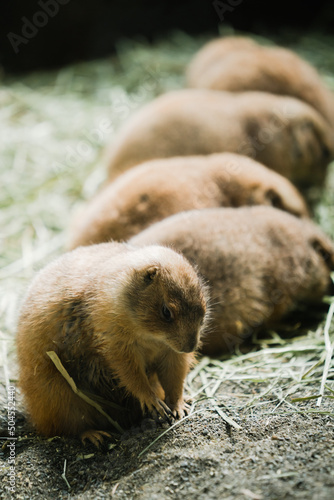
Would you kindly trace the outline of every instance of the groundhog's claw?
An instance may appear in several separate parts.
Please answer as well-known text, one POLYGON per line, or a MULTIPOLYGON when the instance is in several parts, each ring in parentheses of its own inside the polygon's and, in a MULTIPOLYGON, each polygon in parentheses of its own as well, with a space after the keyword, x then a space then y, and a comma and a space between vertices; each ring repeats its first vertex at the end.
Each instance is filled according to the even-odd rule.
POLYGON ((160 400, 159 399, 159 403, 163 410, 163 413, 171 416, 173 415, 173 413, 171 409, 169 407, 164 401, 160 400))
POLYGON ((175 406, 172 410, 173 417, 178 420, 183 418, 188 415, 191 407, 190 405, 183 401, 182 402, 175 406))
POLYGON ((158 398, 157 398, 150 404, 145 404, 145 405, 149 412, 155 420, 159 420, 159 417, 171 423, 171 418, 173 418, 173 414, 171 409, 169 407, 165 402, 158 398))
POLYGON ((173 416, 170 417, 167 415, 166 414, 162 415, 159 413, 158 413, 155 409, 150 412, 150 415, 156 423, 161 424, 165 422, 167 422, 170 426, 172 423, 173 416))
POLYGON ((104 431, 100 431, 91 429, 82 433, 80 437, 83 444, 85 444, 85 441, 88 440, 98 448, 100 447, 100 446, 103 442, 103 437, 111 437, 110 434, 104 431))

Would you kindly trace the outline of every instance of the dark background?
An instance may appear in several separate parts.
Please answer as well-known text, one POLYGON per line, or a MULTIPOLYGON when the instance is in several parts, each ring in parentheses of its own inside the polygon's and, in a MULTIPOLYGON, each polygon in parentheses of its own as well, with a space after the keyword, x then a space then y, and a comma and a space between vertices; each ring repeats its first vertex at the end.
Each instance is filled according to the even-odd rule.
POLYGON ((287 1, 267 0, 227 0, 223 1, 193 0, 183 1, 171 0, 167 2, 155 0, 8 0, 0 5, 0 63, 7 72, 20 72, 43 68, 58 67, 74 61, 91 59, 111 54, 117 38, 143 36, 150 41, 166 35, 172 30, 180 29, 190 34, 208 33, 217 34, 220 24, 224 23, 237 29, 264 35, 274 35, 291 27, 297 35, 301 32, 316 31, 323 33, 332 33, 334 24, 334 0, 314 0, 310 1, 294 0, 287 1))

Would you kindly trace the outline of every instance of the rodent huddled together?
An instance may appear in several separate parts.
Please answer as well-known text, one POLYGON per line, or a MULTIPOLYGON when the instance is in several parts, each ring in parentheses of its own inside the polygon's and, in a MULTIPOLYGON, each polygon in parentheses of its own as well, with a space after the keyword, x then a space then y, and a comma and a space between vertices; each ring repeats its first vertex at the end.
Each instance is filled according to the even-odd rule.
POLYGON ((183 396, 183 381, 194 360, 194 352, 198 346, 206 309, 205 288, 192 266, 179 254, 169 249, 157 246, 149 246, 142 249, 133 248, 127 244, 114 242, 82 248, 67 253, 41 271, 32 283, 20 315, 17 337, 18 358, 21 369, 20 379, 30 415, 38 431, 46 435, 81 435, 85 438, 99 439, 99 432, 110 428, 110 422, 93 407, 74 393, 65 379, 57 370, 47 353, 53 350, 80 389, 98 399, 103 398, 102 408, 115 420, 124 424, 134 423, 142 411, 156 412, 164 417, 181 417, 188 411, 183 396))
POLYGON ((187 83, 190 88, 202 88, 235 92, 254 91, 261 91, 273 94, 290 96, 305 102, 315 109, 333 128, 334 124, 334 100, 331 92, 324 84, 316 70, 307 62, 291 51, 281 47, 275 47, 263 46, 246 37, 227 37, 214 40, 206 44, 196 55, 188 66, 186 75, 187 83))
POLYGON ((245 205, 268 205, 275 206, 301 217, 309 215, 305 201, 299 192, 287 179, 250 158, 232 153, 223 153, 204 156, 189 156, 152 160, 131 169, 106 186, 77 217, 71 226, 69 248, 114 240, 118 241, 125 240, 141 231, 151 224, 181 211, 214 207, 237 207, 245 205))
POLYGON ((323 117, 313 107, 298 99, 287 96, 280 96, 263 92, 251 91, 236 93, 206 89, 185 89, 171 92, 159 97, 139 110, 124 126, 110 150, 108 159, 110 180, 114 179, 124 171, 147 160, 177 156, 202 155, 220 152, 233 152, 252 157, 256 160, 288 178, 299 186, 304 187, 323 182, 327 165, 334 156, 334 141, 332 129, 323 117))
POLYGON ((194 88, 175 91, 159 97, 139 110, 123 127, 108 154, 108 181, 74 221, 69 231, 68 252, 40 272, 31 285, 19 318, 17 340, 21 387, 31 419, 37 430, 44 435, 75 435, 98 444, 114 426, 129 426, 147 414, 164 419, 183 418, 188 408, 183 395, 184 381, 197 352, 215 356, 232 350, 255 331, 277 322, 300 303, 317 302, 334 289, 330 274, 334 267, 334 244, 310 219, 307 205, 294 183, 301 189, 324 182, 327 164, 334 158, 334 99, 314 68, 287 49, 263 47, 246 38, 228 37, 208 43, 194 58, 187 69, 187 83, 194 88), (62 370, 75 382, 75 391, 62 370))

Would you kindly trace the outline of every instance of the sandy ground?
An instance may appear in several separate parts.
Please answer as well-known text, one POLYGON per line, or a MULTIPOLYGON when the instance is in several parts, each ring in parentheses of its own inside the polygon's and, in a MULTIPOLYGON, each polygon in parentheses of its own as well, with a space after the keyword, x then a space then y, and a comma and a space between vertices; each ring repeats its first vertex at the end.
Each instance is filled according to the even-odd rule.
MULTIPOLYGON (((0 494, 3 499, 67 498, 80 499, 115 498, 124 499, 200 498, 249 499, 332 499, 334 491, 334 429, 333 406, 330 402, 323 405, 321 410, 328 415, 302 413, 306 404, 299 404, 300 414, 285 407, 285 411, 277 411, 277 401, 272 397, 260 397, 256 405, 238 410, 245 394, 266 392, 268 386, 262 383, 240 384, 226 382, 222 384, 220 391, 222 409, 242 427, 239 431, 225 423, 206 400, 196 404, 192 415, 163 436, 147 450, 143 452, 163 431, 151 420, 144 420, 140 428, 132 429, 120 438, 115 436, 106 443, 105 449, 97 451, 93 445, 82 446, 78 441, 60 438, 47 439, 38 437, 27 429, 24 417, 18 412, 16 433, 22 437, 16 443, 15 484, 15 495, 7 491, 0 494)), ((2 489, 10 487, 8 471, 9 448, 3 445, 0 457, 2 489)), ((2 423, 6 419, 2 412, 2 423)))

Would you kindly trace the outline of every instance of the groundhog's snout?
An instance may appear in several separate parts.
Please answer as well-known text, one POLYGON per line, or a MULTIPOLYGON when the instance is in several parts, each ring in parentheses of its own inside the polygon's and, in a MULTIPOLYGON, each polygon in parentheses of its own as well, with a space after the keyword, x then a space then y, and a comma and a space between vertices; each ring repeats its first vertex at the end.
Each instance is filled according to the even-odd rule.
POLYGON ((188 336, 182 347, 182 352, 185 353, 189 353, 193 352, 197 349, 199 342, 199 333, 198 331, 196 332, 191 332, 188 336))

